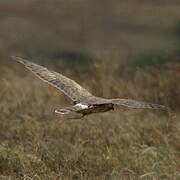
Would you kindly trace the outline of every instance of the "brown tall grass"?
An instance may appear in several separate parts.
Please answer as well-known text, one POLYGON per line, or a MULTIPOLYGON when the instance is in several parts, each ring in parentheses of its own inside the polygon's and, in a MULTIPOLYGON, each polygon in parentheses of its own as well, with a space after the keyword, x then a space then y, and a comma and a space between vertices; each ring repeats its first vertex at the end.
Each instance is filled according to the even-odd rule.
POLYGON ((180 147, 180 114, 179 110, 180 104, 180 74, 179 65, 171 65, 165 66, 160 69, 152 69, 148 71, 140 70, 132 72, 124 70, 120 75, 113 75, 114 73, 103 68, 95 70, 92 74, 88 74, 84 78, 81 74, 69 75, 69 77, 75 77, 75 80, 95 94, 100 96, 109 97, 117 97, 130 98, 150 101, 164 104, 170 108, 170 112, 162 112, 142 110, 132 110, 119 107, 115 112, 109 112, 102 114, 95 114, 79 120, 68 120, 63 116, 57 116, 53 113, 54 107, 62 107, 68 105, 67 99, 55 89, 45 84, 13 62, 11 63, 14 68, 1 67, 0 86, 0 179, 113 179, 131 180, 134 179, 178 179, 180 176, 180 157, 179 153, 180 147))
POLYGON ((180 180, 180 71, 180 65, 174 63, 179 61, 178 33, 180 12, 179 1, 175 0, 167 1, 112 0, 108 1, 101 0, 95 1, 89 0, 67 1, 51 0, 22 1, 16 0, 12 2, 0 2, 0 180, 31 180, 55 180, 69 180, 74 179, 89 180, 180 180), (54 112, 55 108, 69 106, 68 98, 49 85, 45 84, 26 71, 18 64, 11 61, 5 56, 15 54, 11 52, 19 52, 28 57, 36 57, 39 62, 72 78, 96 95, 106 97, 118 97, 142 100, 163 104, 168 107, 168 111, 135 110, 119 107, 113 112, 91 115, 79 120, 69 120, 64 116, 57 116, 54 112), (151 64, 158 58, 160 66, 136 69, 134 64, 147 65, 151 64), (138 61, 130 62, 130 58, 138 56, 138 61), (60 65, 59 60, 64 60, 64 66, 59 69, 60 65), (134 65, 126 67, 129 62, 134 65), (83 66, 88 68, 82 71, 83 66), (59 66, 53 67, 54 63, 59 66), (78 69, 73 67, 78 65, 78 69))

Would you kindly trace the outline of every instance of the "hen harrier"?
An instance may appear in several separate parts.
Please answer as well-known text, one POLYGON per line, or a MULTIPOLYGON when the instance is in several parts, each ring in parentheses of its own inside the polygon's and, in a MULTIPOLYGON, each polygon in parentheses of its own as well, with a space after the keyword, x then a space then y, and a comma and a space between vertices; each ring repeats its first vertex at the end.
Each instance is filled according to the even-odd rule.
POLYGON ((46 68, 19 57, 12 56, 13 59, 20 63, 21 63, 28 69, 42 80, 48 83, 64 93, 66 95, 72 100, 74 105, 73 106, 64 108, 59 110, 55 110, 55 113, 62 114, 68 114, 72 112, 80 113, 83 116, 93 113, 107 112, 105 111, 113 110, 115 105, 126 106, 124 107, 134 108, 138 108, 159 109, 164 109, 165 107, 161 105, 143 102, 141 101, 132 100, 128 99, 107 99, 99 97, 93 95, 74 81, 56 72, 51 71, 46 68))

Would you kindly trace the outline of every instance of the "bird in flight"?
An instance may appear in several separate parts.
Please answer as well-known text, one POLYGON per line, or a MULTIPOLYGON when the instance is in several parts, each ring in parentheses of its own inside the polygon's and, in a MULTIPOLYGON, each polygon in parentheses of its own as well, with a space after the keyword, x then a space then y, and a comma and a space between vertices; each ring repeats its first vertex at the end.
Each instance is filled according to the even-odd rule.
POLYGON ((114 110, 114 106, 124 106, 130 108, 156 109, 165 109, 165 106, 157 104, 149 103, 146 102, 127 99, 119 99, 121 98, 113 99, 109 99, 98 97, 93 95, 73 80, 61 74, 47 69, 47 68, 24 59, 20 57, 12 56, 12 59, 22 64, 33 73, 42 80, 48 83, 56 88, 61 91, 71 99, 73 103, 73 106, 55 110, 55 113, 62 114, 68 114, 72 112, 78 113, 82 115, 81 117, 83 117, 90 114, 95 113, 105 112, 110 110, 114 110))

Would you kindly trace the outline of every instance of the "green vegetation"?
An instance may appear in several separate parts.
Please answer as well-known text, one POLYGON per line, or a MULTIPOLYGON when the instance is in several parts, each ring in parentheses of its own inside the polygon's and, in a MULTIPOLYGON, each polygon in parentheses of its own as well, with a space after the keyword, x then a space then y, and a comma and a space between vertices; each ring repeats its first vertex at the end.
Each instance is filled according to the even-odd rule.
POLYGON ((178 21, 175 26, 174 30, 177 36, 180 37, 180 21, 178 21))
POLYGON ((141 53, 135 56, 129 65, 129 66, 136 67, 145 68, 155 66, 160 66, 169 62, 170 56, 167 52, 161 51, 157 51, 157 50, 152 52, 150 51, 146 51, 148 52, 141 53))

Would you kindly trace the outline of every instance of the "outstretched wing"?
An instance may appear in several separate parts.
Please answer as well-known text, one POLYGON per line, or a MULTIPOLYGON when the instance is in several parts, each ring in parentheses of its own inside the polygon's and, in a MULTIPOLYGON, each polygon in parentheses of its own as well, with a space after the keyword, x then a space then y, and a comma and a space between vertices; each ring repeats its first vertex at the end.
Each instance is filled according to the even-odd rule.
POLYGON ((150 109, 165 109, 165 106, 157 104, 144 102, 143 101, 139 101, 127 99, 110 99, 110 101, 112 104, 119 105, 131 108, 138 108, 147 109, 145 108, 150 109))
POLYGON ((44 67, 31 62, 22 58, 18 57, 12 56, 12 58, 20 63, 21 63, 28 69, 32 72, 42 80, 50 84, 60 90, 71 99, 75 102, 78 102, 82 100, 80 99, 85 99, 90 96, 93 96, 88 91, 83 88, 78 84, 74 81, 56 72, 51 71, 44 67))

